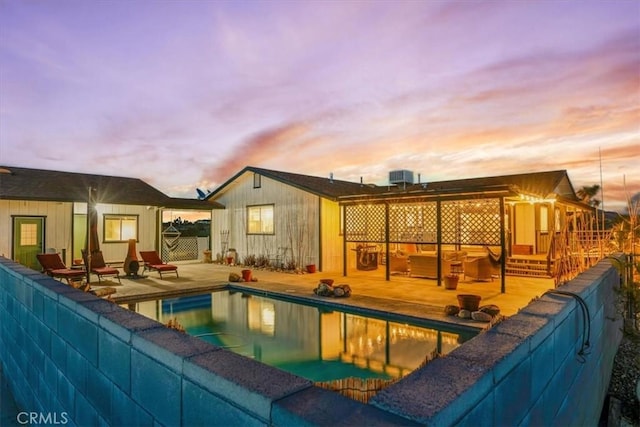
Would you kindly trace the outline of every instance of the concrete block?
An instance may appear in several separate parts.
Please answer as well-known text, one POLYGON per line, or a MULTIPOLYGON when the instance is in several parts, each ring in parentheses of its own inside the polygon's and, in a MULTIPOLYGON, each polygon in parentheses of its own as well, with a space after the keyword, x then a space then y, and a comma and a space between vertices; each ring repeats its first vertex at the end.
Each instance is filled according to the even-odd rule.
POLYGON ((144 354, 162 362, 176 372, 181 373, 184 359, 192 356, 210 351, 220 350, 220 348, 199 339, 178 331, 164 327, 149 329, 137 332, 132 335, 132 346, 144 354))
POLYGON ((253 417, 223 398, 203 389, 189 381, 184 380, 182 388, 182 416, 181 425, 190 426, 212 426, 216 425, 225 426, 263 426, 269 424, 269 420, 259 419, 253 417))
POLYGON ((472 410, 464 415, 461 420, 456 423, 456 427, 462 427, 467 426, 471 427, 484 426, 495 426, 504 425, 501 420, 497 420, 495 411, 496 403, 495 393, 493 392, 489 394, 476 405, 470 409, 472 410))
POLYGON ((454 425, 471 408, 486 398, 493 390, 493 372, 486 366, 458 358, 449 357, 435 359, 423 367, 413 372, 398 382, 382 390, 368 403, 381 409, 400 415, 421 424, 434 425, 454 425))
POLYGON ((496 332, 492 329, 487 332, 480 334, 469 341, 462 346, 449 353, 448 357, 464 360, 476 366, 482 366, 492 371, 493 381, 496 385, 517 366, 521 364, 529 355, 529 342, 517 336, 496 332))
POLYGON ((97 367, 98 363, 98 345, 97 332, 98 328, 96 324, 89 322, 84 318, 78 315, 66 306, 59 306, 58 311, 58 327, 60 331, 60 335, 74 348, 80 352, 93 366, 97 367))
POLYGON ((554 342, 552 334, 534 348, 531 354, 531 372, 532 376, 531 387, 531 392, 533 396, 539 396, 550 381, 556 368, 554 362, 554 342))
POLYGON ((126 342, 108 332, 104 329, 100 329, 98 334, 99 344, 98 368, 102 373, 126 392, 130 392, 131 380, 131 346, 126 342))
POLYGON ((161 363, 135 350, 132 350, 132 366, 136 366, 131 375, 131 396, 143 408, 150 413, 161 423, 165 425, 176 425, 180 423, 181 413, 180 401, 181 385, 181 377, 161 363), (169 405, 166 402, 177 402, 169 405))
POLYGON ((311 386, 274 402, 272 410, 271 425, 280 426, 317 426, 321 425, 330 426, 337 425, 348 426, 387 426, 400 425, 407 426, 420 425, 407 419, 379 409, 373 406, 360 403, 336 393, 317 387, 311 386))
POLYGON ((557 298, 549 298, 549 294, 543 296, 539 299, 532 302, 524 308, 520 310, 519 314, 527 314, 537 316, 547 317, 557 323, 563 320, 569 313, 569 312, 564 301, 561 301, 557 298))
MULTIPOLYGON (((107 420, 110 426, 125 426, 150 427, 154 427, 154 418, 146 411, 133 399, 126 393, 114 386, 111 391, 111 407, 110 416, 107 420)), ((166 405, 174 400, 159 403, 166 405)))
POLYGON ((100 327, 104 328, 109 332, 127 343, 131 343, 131 333, 154 328, 165 327, 158 322, 145 317, 133 312, 118 307, 119 309, 103 313, 100 317, 99 322, 100 327))
POLYGON ((53 362, 58 368, 61 371, 66 371, 66 366, 67 360, 66 356, 67 348, 67 344, 65 340, 64 340, 56 334, 52 332, 51 339, 51 358, 53 362))
POLYGON ((33 338, 36 344, 45 354, 49 355, 51 347, 51 331, 48 326, 39 320, 34 318, 35 328, 35 335, 33 338))
POLYGON ((65 373, 67 377, 79 394, 83 394, 86 393, 88 372, 90 368, 87 361, 80 352, 71 347, 67 347, 67 365, 65 373))
POLYGON ((579 349, 579 339, 581 340, 581 334, 583 330, 582 325, 581 313, 577 312, 574 309, 571 316, 564 319, 561 323, 557 324, 554 333, 554 366, 560 366, 563 360, 576 354, 579 349))
POLYGON ((512 335, 519 338, 530 340, 530 346, 534 347, 548 336, 552 334, 554 325, 552 319, 535 315, 528 313, 521 312, 505 319, 493 327, 491 331, 498 333, 512 335))
POLYGON ((53 299, 57 301, 59 296, 63 296, 70 293, 75 293, 79 291, 70 286, 52 278, 43 275, 40 279, 35 281, 35 286, 42 292, 44 296, 53 299))
POLYGON ((310 386, 310 381, 223 349, 197 355, 185 361, 183 368, 183 377, 188 380, 217 395, 225 397, 258 418, 269 419, 270 409, 272 402, 290 394, 310 386))
POLYGON ((91 404, 85 397, 83 393, 75 393, 75 408, 73 420, 77 425, 82 426, 96 426, 98 417, 96 410, 91 404))
POLYGON ((94 312, 83 307, 83 303, 96 301, 99 298, 90 293, 77 290, 74 290, 74 292, 63 295, 59 295, 58 301, 60 305, 68 308, 79 316, 87 319, 96 324, 98 323, 98 315, 94 312))
POLYGON ((72 385, 67 377, 61 372, 59 372, 57 382, 57 397, 64 411, 68 412, 69 414, 73 414, 75 410, 75 389, 72 385))
POLYGON ((87 388, 85 396, 95 409, 99 417, 109 418, 112 404, 112 389, 114 386, 111 380, 99 370, 91 369, 88 373, 87 388))
POLYGON ((532 399, 531 390, 532 374, 530 361, 527 357, 521 364, 517 366, 495 387, 494 394, 496 402, 500 402, 495 408, 495 419, 504 425, 519 425, 524 415, 528 412, 532 399))
POLYGON ((45 357, 43 365, 44 365, 43 379, 51 390, 57 390, 57 384, 58 376, 59 372, 57 367, 54 363, 52 359, 48 357, 45 357))
POLYGON ((57 299, 53 299, 47 296, 43 296, 44 310, 44 323, 53 331, 58 332, 58 308, 57 299))

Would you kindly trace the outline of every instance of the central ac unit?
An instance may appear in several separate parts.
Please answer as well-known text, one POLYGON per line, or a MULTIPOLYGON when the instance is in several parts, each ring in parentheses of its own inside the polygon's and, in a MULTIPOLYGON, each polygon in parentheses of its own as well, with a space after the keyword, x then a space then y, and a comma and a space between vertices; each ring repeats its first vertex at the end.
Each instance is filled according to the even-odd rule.
POLYGON ((414 179, 413 172, 409 170, 396 170, 389 173, 389 180, 390 184, 414 184, 414 179))

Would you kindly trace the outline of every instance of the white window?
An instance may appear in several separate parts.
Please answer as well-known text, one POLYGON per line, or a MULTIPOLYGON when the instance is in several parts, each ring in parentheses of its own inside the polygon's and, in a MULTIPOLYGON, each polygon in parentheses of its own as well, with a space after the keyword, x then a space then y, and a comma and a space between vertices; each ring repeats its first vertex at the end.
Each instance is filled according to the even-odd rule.
POLYGON ((104 242, 117 242, 126 241, 130 239, 137 239, 138 235, 138 215, 127 215, 105 214, 104 217, 104 242))
POLYGON ((274 234, 274 205, 261 205, 259 206, 251 206, 247 207, 247 230, 248 234, 274 234))

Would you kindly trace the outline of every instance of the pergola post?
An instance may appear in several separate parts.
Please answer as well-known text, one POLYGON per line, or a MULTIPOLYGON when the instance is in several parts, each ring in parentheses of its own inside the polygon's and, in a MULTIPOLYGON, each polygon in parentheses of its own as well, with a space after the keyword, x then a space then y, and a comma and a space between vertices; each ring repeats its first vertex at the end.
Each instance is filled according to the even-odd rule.
POLYGON ((442 262, 441 256, 442 254, 442 230, 441 205, 441 201, 437 199, 436 206, 436 246, 437 268, 437 286, 441 286, 442 262))
POLYGON ((506 293, 506 257, 507 255, 505 245, 505 205, 504 198, 500 196, 500 234, 501 256, 501 293, 506 293))

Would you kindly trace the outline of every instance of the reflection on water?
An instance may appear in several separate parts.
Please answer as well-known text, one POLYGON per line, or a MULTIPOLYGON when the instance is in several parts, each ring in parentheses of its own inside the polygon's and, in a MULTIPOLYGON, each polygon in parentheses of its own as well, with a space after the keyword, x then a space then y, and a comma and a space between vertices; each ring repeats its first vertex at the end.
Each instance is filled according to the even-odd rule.
POLYGON ((426 357, 435 351, 446 354, 474 335, 466 331, 442 330, 320 308, 272 298, 227 291, 222 291, 209 294, 172 299, 142 302, 135 304, 135 311, 165 324, 175 317, 188 333, 214 344, 315 381, 325 381, 353 376, 364 378, 397 378, 405 375, 423 363, 426 357))

